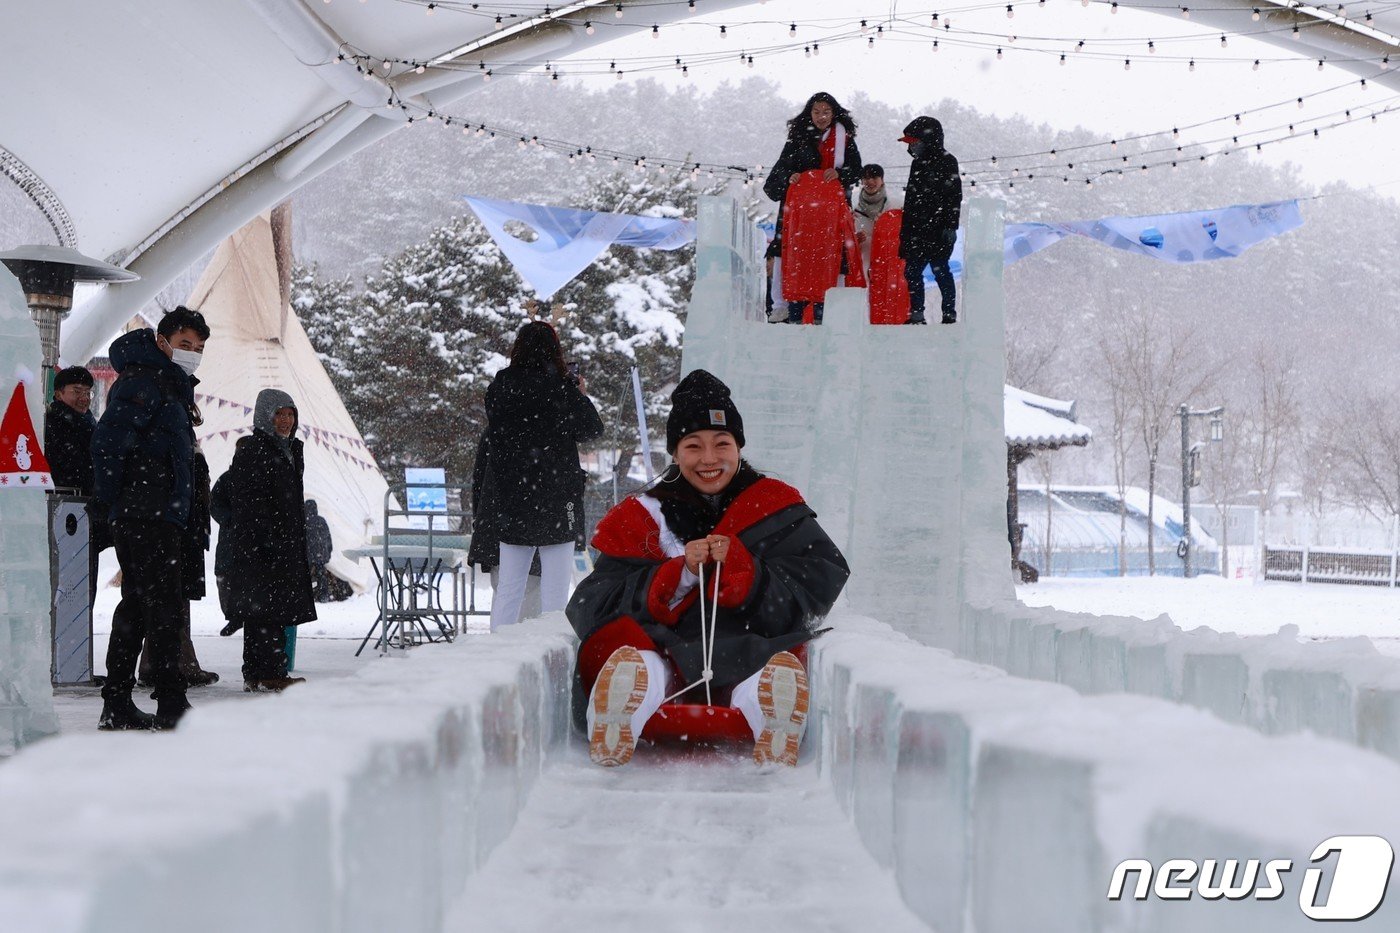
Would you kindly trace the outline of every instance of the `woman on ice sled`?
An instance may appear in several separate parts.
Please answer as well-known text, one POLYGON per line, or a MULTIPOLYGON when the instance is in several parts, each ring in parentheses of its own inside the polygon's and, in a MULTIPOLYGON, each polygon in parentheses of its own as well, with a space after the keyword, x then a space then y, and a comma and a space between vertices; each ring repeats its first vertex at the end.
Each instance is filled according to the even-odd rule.
POLYGON ((698 369, 676 386, 667 425, 667 448, 674 461, 654 484, 618 504, 601 520, 591 545, 601 553, 594 571, 578 586, 565 611, 581 641, 577 669, 582 688, 589 692, 586 717, 590 756, 599 765, 627 764, 649 720, 667 716, 661 704, 693 688, 710 705, 738 709, 754 735, 754 760, 795 765, 808 711, 808 680, 798 655, 841 591, 849 574, 847 563, 796 489, 758 473, 739 455, 744 443, 743 422, 726 385, 709 373, 698 369))

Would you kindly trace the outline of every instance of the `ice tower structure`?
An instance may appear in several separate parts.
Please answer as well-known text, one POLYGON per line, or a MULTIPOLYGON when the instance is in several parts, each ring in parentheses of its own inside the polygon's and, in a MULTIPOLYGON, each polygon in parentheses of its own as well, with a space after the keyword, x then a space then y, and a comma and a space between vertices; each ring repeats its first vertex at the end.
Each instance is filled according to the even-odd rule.
POLYGON ((870 325, 864 288, 829 291, 822 327, 773 326, 765 322, 762 305, 763 257, 754 232, 732 199, 702 197, 698 213, 697 276, 687 321, 682 370, 709 369, 728 384, 745 416, 748 460, 757 468, 798 487, 853 566, 845 597, 853 610, 882 620, 925 643, 956 649, 965 606, 1014 602, 1004 508, 1006 489, 1003 394, 1004 370, 1002 203, 990 198, 971 199, 967 206, 967 243, 962 319, 954 326, 903 327, 870 325))

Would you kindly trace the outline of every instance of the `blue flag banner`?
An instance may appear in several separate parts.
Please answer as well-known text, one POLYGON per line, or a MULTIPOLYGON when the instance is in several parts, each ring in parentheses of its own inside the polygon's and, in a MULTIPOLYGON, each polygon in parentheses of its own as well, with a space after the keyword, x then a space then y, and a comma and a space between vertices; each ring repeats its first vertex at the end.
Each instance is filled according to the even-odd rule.
POLYGON ((1071 233, 1093 239, 1108 246, 1169 263, 1192 263, 1237 257, 1256 244, 1301 226, 1303 222, 1297 200, 1252 205, 1237 205, 1220 209, 1131 217, 1107 217, 1092 221, 1077 221, 1062 225, 1071 233))
POLYGON ((548 299, 583 270, 611 245, 668 250, 678 249, 696 239, 695 221, 580 210, 468 196, 464 198, 521 277, 541 299, 548 299), (535 234, 533 241, 525 240, 505 228, 512 221, 522 224, 535 234))
MULTIPOLYGON (((1170 214, 1115 217, 1056 223, 1007 223, 1004 235, 1004 254, 1006 266, 1043 249, 1070 235, 1084 236, 1104 245, 1168 263, 1182 264, 1238 257, 1250 247, 1303 225, 1298 200, 1283 201, 1170 214)), ((960 234, 949 262, 954 277, 961 277, 963 266, 963 242, 960 234)), ((932 285, 932 274, 925 269, 925 282, 932 285)))

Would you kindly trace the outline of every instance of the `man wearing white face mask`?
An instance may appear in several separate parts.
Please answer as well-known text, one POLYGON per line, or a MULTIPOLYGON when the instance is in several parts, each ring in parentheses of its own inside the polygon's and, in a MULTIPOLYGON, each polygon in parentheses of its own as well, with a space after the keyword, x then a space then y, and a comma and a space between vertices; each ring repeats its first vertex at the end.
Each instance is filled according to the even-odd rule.
MULTIPOLYGON (((202 669, 191 638, 190 602, 206 596, 204 555, 210 545, 210 474, 207 462, 196 438, 192 466, 191 511, 183 533, 181 548, 181 581, 183 592, 179 660, 181 671, 190 687, 202 687, 219 681, 219 674, 202 669)), ((201 314, 182 305, 165 314, 157 328, 157 344, 159 348, 169 347, 172 361, 190 377, 191 388, 196 387, 200 381, 194 374, 201 362, 209 330, 201 314)), ((138 670, 138 686, 147 687, 154 683, 153 653, 143 649, 138 670)), ((196 404, 190 409, 191 421, 197 428, 202 422, 202 416, 196 404)))
MULTIPOLYGON (((185 696, 188 682, 180 664, 180 631, 188 603, 181 572, 186 564, 182 552, 196 494, 194 426, 198 418, 190 375, 210 331, 201 314, 182 307, 164 316, 156 331, 143 329, 126 333, 113 343, 108 354, 119 377, 109 392, 107 409, 93 434, 94 496, 108 511, 117 557, 122 570, 122 599, 115 611, 107 655, 107 678, 103 688, 104 705, 99 729, 173 729, 189 706, 185 696), (158 705, 155 717, 137 709, 131 697, 143 638, 151 657, 150 679, 158 705)), ((207 516, 207 468, 204 501, 207 516)))

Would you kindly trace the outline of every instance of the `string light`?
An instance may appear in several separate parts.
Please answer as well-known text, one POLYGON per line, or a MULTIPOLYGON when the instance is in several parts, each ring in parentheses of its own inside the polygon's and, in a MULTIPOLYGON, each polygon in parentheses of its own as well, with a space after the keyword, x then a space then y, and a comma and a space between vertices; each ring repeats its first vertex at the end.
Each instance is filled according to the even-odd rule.
MULTIPOLYGON (((504 27, 503 17, 498 14, 495 18, 494 27, 496 31, 502 30, 504 27)), ((591 24, 589 24, 589 28, 591 31, 591 24)))
POLYGON ((1006 8, 1006 19, 1013 19, 1015 14, 1014 15, 1014 10, 1012 5, 1008 4, 1006 8))
POLYGON ((615 8, 615 12, 614 14, 615 18, 619 19, 623 18, 623 3, 617 3, 615 8))
MULTIPOLYGON (((590 20, 585 23, 585 31, 587 35, 591 36, 595 34, 596 30, 594 26, 590 20)), ((499 15, 497 21, 500 21, 499 15)))

